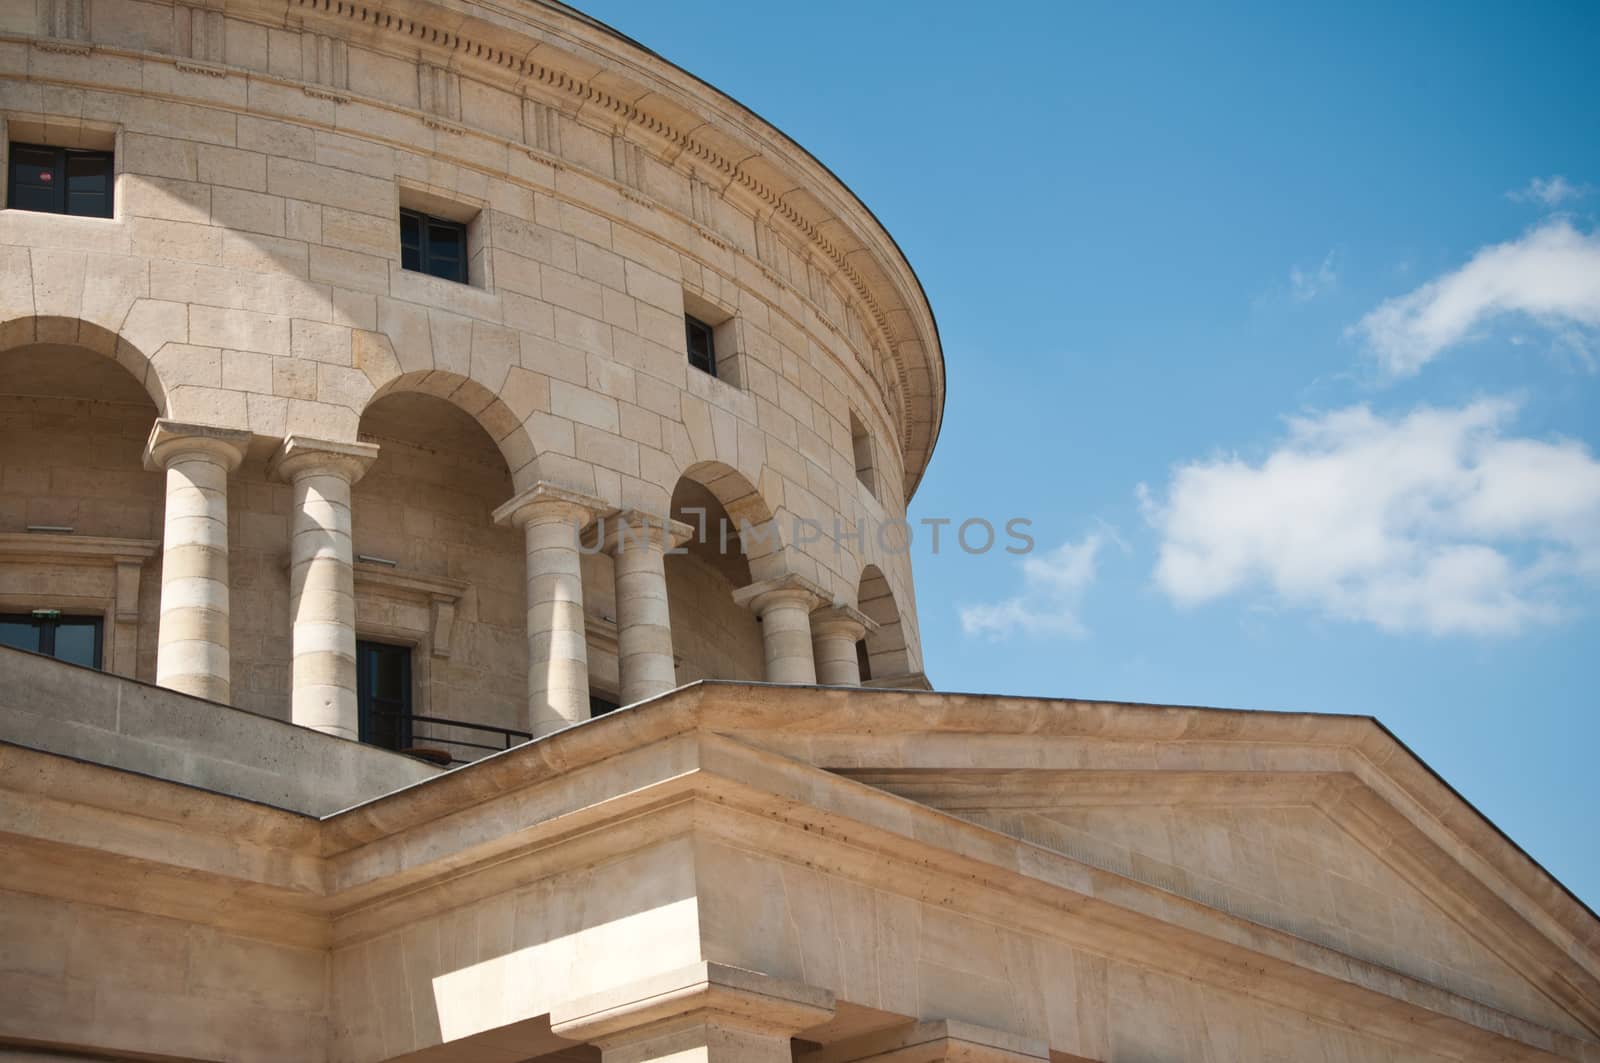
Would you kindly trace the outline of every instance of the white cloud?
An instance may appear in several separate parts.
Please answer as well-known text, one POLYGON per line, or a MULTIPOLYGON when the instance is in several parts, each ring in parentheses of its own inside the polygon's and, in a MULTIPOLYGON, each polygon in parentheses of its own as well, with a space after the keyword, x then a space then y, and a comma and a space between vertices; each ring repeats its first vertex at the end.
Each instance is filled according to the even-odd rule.
POLYGON ((1385 370, 1394 375, 1413 374, 1447 348, 1467 338, 1475 327, 1505 314, 1525 314, 1557 334, 1562 342, 1588 348, 1590 336, 1600 327, 1600 232, 1583 234, 1564 220, 1549 221, 1516 240, 1480 249, 1467 264, 1403 296, 1387 300, 1352 328, 1365 338, 1385 370))
POLYGON ((1336 253, 1331 250, 1314 270, 1307 270, 1297 266, 1291 267, 1289 275, 1290 293, 1293 300, 1298 303, 1305 303, 1313 300, 1319 295, 1332 290, 1337 286, 1338 276, 1336 266, 1336 253))
POLYGON ((1575 185, 1561 175, 1555 175, 1549 178, 1534 178, 1523 188, 1507 193, 1508 197, 1517 202, 1535 202, 1549 208, 1556 208, 1566 201, 1578 199, 1587 195, 1590 190, 1589 185, 1575 185))
POLYGON ((1360 405, 1289 422, 1288 437, 1258 465, 1230 456, 1178 466, 1161 500, 1140 486, 1147 517, 1162 537, 1155 582, 1175 603, 1186 606, 1243 593, 1396 632, 1506 634, 1564 615, 1563 586, 1600 576, 1600 463, 1582 444, 1506 435, 1516 407, 1506 400, 1487 400, 1456 408, 1423 407, 1389 420, 1360 405))
POLYGON ((1098 555, 1107 538, 1102 533, 1091 533, 1078 543, 1068 542, 1038 557, 1028 557, 1023 560, 1024 589, 1018 594, 998 602, 960 608, 960 619, 964 634, 1003 638, 1017 632, 1034 636, 1050 635, 1080 638, 1088 634, 1079 616, 1083 594, 1096 578, 1098 555))

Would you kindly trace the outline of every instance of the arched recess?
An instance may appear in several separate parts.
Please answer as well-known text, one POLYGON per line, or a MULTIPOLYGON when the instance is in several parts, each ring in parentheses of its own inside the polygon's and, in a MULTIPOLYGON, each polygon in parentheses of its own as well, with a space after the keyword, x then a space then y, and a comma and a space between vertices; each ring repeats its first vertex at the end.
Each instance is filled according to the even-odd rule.
MULTIPOLYGON (((358 439, 379 446, 378 456, 352 490, 352 523, 358 640, 398 647, 408 670, 411 713, 503 728, 522 728, 526 710, 525 553, 521 531, 493 523, 492 511, 515 494, 504 421, 496 411, 503 409, 482 387, 448 373, 428 372, 391 379, 362 411, 358 439)), ((407 746, 441 751, 463 761, 488 752, 459 742, 497 742, 495 734, 415 721, 407 746)))
POLYGON ((523 422, 500 397, 480 383, 460 374, 444 370, 422 370, 397 375, 377 387, 362 414, 385 397, 397 393, 412 393, 441 399, 456 407, 473 420, 495 445, 501 455, 516 491, 531 486, 536 477, 535 448, 523 422))
POLYGON ((670 515, 695 531, 680 553, 666 557, 667 584, 678 683, 682 684, 705 678, 759 681, 765 676, 761 628, 753 613, 734 602, 735 590, 781 572, 783 545, 771 508, 747 478, 723 462, 701 462, 686 469, 674 487, 670 515))
MULTIPOLYGON (((165 391, 146 357, 99 326, 69 318, 29 317, 0 325, 0 614, 31 616, 34 610, 58 610, 81 637, 86 625, 98 625, 98 659, 68 658, 124 675, 152 680, 158 627, 164 486, 163 474, 143 468, 143 450, 153 424, 165 406, 165 391)), ((46 625, 61 631, 61 621, 38 620, 7 626, 8 640, 40 639, 46 625)))
POLYGON ((863 665, 862 681, 883 680, 906 675, 910 670, 906 638, 897 602, 886 578, 877 566, 869 564, 863 569, 858 590, 859 609, 878 625, 875 631, 869 633, 857 649, 863 665))

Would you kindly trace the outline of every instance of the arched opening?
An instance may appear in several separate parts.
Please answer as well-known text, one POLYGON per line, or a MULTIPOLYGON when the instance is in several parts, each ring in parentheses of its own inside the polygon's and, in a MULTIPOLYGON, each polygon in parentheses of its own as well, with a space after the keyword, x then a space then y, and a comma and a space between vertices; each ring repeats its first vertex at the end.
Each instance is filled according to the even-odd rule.
POLYGON ((65 660, 148 680, 154 679, 160 593, 160 547, 164 501, 164 477, 143 467, 143 449, 159 410, 143 382, 106 355, 74 342, 41 342, 30 329, 27 343, 0 353, 0 644, 46 653, 65 660))
POLYGON ((467 762, 518 740, 526 712, 525 560, 521 532, 494 524, 491 512, 514 494, 512 476, 498 443, 475 417, 443 396, 389 387, 362 412, 360 441, 379 445, 378 457, 351 491, 358 647, 358 696, 363 741, 467 762))
POLYGON ((862 682, 887 681, 906 675, 910 672, 906 640, 898 607, 892 591, 881 570, 873 564, 863 568, 858 590, 858 606, 863 613, 877 624, 877 629, 869 633, 858 645, 858 660, 862 663, 862 682))
POLYGON ((685 471, 673 491, 670 516, 695 530, 680 552, 666 557, 667 586, 678 684, 704 679, 762 680, 766 674, 761 629, 754 614, 734 601, 734 591, 757 580, 781 554, 776 525, 763 499, 749 481, 730 467, 719 463, 703 463, 685 471))

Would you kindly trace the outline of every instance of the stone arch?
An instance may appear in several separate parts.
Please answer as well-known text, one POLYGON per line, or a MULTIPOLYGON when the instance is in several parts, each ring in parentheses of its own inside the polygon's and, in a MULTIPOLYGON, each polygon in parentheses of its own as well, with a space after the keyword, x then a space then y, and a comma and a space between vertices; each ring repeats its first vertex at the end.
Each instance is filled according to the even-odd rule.
POLYGON ((474 419, 495 443, 506 463, 515 489, 519 491, 531 486, 537 478, 536 451, 524 423, 502 398, 477 381, 447 370, 423 370, 398 374, 377 387, 361 411, 362 415, 379 400, 392 394, 410 392, 439 398, 457 407, 474 419))
MULTIPOLYGON (((783 575, 785 542, 780 525, 772 509, 760 491, 743 473, 722 461, 701 461, 681 471, 679 483, 686 480, 699 485, 709 492, 726 512, 755 581, 783 575), (749 535, 738 534, 749 528, 749 535)), ((719 530, 713 527, 706 529, 711 537, 718 538, 719 530)))
POLYGON ((898 603, 886 577, 876 565, 869 564, 862 569, 858 590, 858 608, 878 625, 876 630, 867 634, 861 648, 864 659, 863 680, 879 680, 906 675, 910 670, 908 647, 898 603))
POLYGON ((42 315, 27 315, 0 321, 0 357, 13 350, 45 344, 75 347, 90 351, 116 362, 136 380, 151 400, 160 416, 168 416, 169 393, 150 356, 137 344, 100 324, 77 317, 42 315))

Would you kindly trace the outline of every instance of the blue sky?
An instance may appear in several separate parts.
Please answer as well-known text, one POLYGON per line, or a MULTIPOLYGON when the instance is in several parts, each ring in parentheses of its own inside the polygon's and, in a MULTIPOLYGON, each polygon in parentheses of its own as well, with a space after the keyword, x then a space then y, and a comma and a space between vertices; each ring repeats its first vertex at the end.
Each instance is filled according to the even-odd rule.
POLYGON ((1600 909, 1600 601, 1600 62, 1600 7, 1590 4, 1086 5, 811 2, 802 9, 678 0, 591 0, 585 9, 745 102, 828 163, 887 224, 923 280, 942 328, 950 386, 944 431, 912 517, 1030 517, 1039 548, 1030 558, 917 551, 916 571, 927 668, 939 688, 1374 715, 1588 904, 1600 909))

